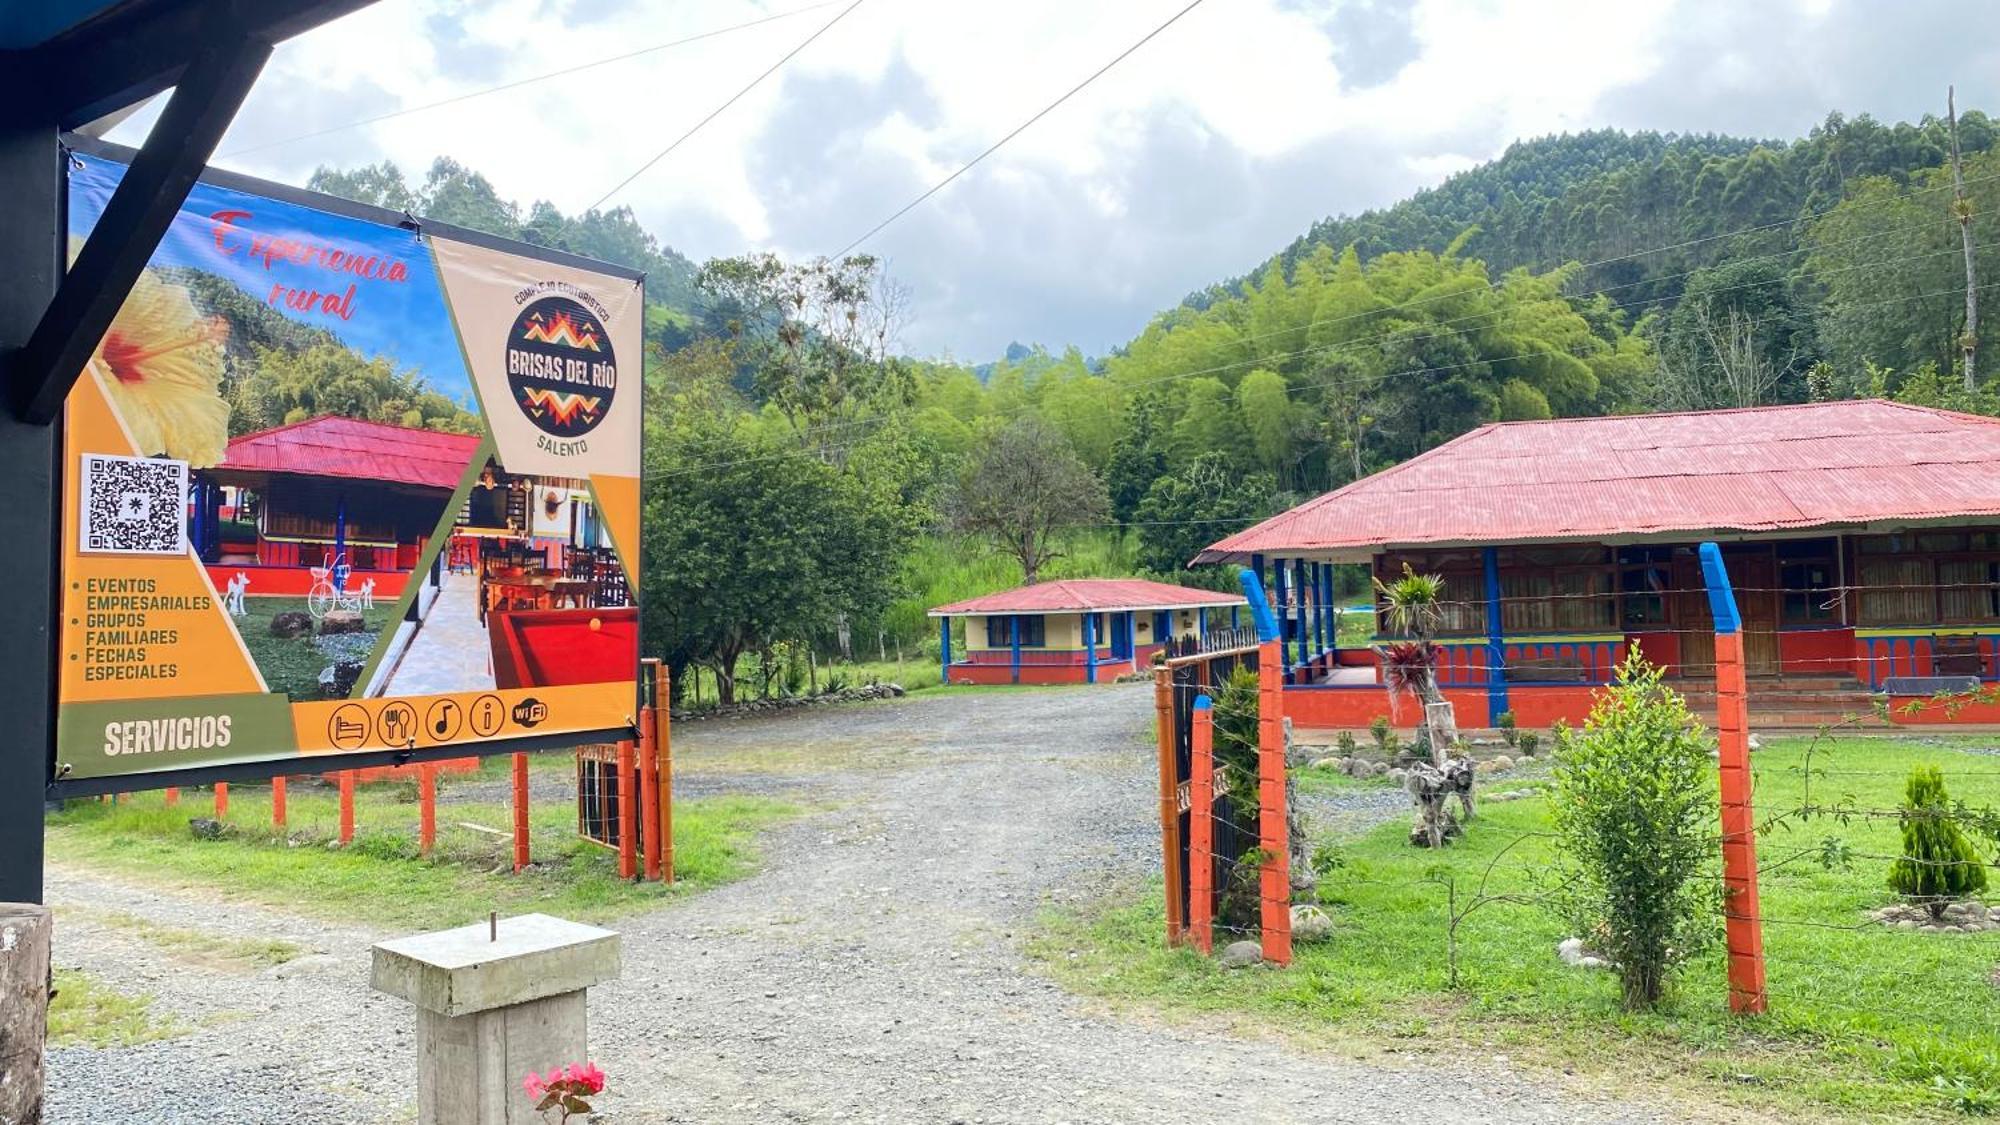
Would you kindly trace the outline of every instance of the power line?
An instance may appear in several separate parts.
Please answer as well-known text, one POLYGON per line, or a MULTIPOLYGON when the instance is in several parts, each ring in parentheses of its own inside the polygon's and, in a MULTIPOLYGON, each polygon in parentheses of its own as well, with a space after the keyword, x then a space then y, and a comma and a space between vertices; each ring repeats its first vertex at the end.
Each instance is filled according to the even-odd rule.
POLYGON ((676 139, 584 209, 585 214, 596 209, 630 184, 776 72, 859 6, 863 0, 853 0, 845 8, 803 40, 676 139))
POLYGON ((1022 133, 1167 29, 1204 1, 1192 0, 1187 5, 1110 60, 1075 86, 1054 100, 967 162, 832 255, 835 260, 841 258, 944 188, 1022 133))
POLYGON ((228 159, 433 110, 555 79, 797 16, 834 5, 840 0, 823 0, 807 6, 712 30, 496 85, 463 92, 437 101, 406 107, 306 133, 231 150, 220 155, 219 159, 228 159))

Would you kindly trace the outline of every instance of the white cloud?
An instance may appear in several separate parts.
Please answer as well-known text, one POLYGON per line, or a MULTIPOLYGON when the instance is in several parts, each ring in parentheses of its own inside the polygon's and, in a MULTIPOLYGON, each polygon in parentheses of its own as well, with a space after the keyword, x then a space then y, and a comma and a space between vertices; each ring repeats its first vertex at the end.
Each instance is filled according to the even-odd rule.
MULTIPOLYGON (((1996 106, 1995 17, 1940 0, 1907 3, 1888 21, 1869 0, 1798 0, 1788 5, 1713 6, 1693 0, 1502 2, 1498 0, 1208 0, 1121 65, 872 242, 911 289, 922 318, 906 335, 911 348, 985 358, 1015 338, 1103 350, 1133 336, 1150 314, 1214 280, 1246 270, 1323 215, 1379 206, 1497 154, 1516 138, 1602 126, 1794 135, 1831 109, 1896 118, 1935 108, 1944 80, 1958 79, 1961 105, 1996 106)), ((222 165, 297 184, 318 165, 393 159, 415 177, 440 153, 486 173, 508 197, 585 207, 842 9, 831 5, 576 74, 297 143, 270 144, 342 123, 804 7, 811 1, 385 0, 282 46, 223 147, 222 165)), ((762 248, 802 256, 834 251, 995 140, 1177 10, 1185 0, 955 2, 866 0, 789 64, 612 200, 630 204, 663 240, 696 258, 762 248)), ((157 114, 146 112, 112 135, 135 141, 157 114)))

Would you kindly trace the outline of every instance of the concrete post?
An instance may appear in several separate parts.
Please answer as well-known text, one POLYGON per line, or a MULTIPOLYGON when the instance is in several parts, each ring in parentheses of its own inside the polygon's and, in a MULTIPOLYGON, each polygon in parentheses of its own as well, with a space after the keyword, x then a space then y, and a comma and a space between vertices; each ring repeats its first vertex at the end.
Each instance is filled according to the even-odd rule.
POLYGON ((418 1125, 529 1125, 541 1122, 520 1083, 524 1075, 587 1059, 586 989, 620 974, 620 939, 618 933, 540 914, 531 914, 383 942, 373 948, 371 983, 375 989, 410 1001, 418 1010, 418 1125))
POLYGON ((43 1051, 47 1021, 51 964, 52 923, 49 908, 34 904, 0 903, 0 1122, 40 1123, 43 1113, 43 1051))

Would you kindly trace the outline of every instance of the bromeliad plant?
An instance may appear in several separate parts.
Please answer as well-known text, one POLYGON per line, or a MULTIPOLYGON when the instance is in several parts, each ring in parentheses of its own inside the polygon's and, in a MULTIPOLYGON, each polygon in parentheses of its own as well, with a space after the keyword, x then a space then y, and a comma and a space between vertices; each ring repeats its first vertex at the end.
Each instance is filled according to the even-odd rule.
MULTIPOLYGON (((1423 707, 1427 724, 1432 716, 1431 705, 1445 702, 1436 677, 1441 654, 1433 640, 1444 616, 1443 599, 1446 581, 1439 575, 1419 575, 1405 562, 1402 576, 1389 584, 1377 579, 1375 583, 1388 623, 1395 632, 1411 639, 1377 647, 1392 710, 1404 694, 1417 699, 1423 707)), ((1456 730, 1433 730, 1431 740, 1434 764, 1442 768, 1447 747, 1455 740, 1456 730)))
POLYGON ((605 1074, 596 1064, 586 1061, 552 1069, 546 1076, 531 1072, 523 1078, 523 1087, 529 1097, 536 1101, 535 1111, 545 1119, 559 1124, 568 1122, 573 1115, 592 1113, 592 1106, 583 1098, 601 1093, 605 1086, 605 1074), (551 1117, 550 1113, 560 1113, 559 1117, 551 1117))

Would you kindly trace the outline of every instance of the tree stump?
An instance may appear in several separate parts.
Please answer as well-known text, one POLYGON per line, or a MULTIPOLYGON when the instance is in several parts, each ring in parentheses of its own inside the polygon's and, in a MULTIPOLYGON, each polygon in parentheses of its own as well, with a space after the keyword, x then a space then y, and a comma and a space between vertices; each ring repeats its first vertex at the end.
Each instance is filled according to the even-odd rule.
POLYGON ((52 916, 46 906, 17 903, 0 903, 0 1121, 21 1125, 38 1125, 43 1119, 43 1054, 51 979, 52 916))

